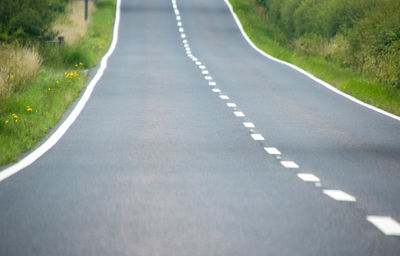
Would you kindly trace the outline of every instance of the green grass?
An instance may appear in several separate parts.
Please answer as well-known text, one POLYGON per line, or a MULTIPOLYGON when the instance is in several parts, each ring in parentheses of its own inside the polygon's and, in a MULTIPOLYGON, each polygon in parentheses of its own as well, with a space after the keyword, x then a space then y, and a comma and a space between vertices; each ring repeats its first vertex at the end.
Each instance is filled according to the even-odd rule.
POLYGON ((329 62, 322 57, 299 54, 287 47, 283 46, 273 39, 274 37, 267 31, 268 23, 260 9, 254 1, 238 0, 229 0, 242 24, 244 29, 249 37, 258 48, 275 57, 298 66, 343 91, 367 103, 400 116, 400 90, 394 88, 390 85, 383 84, 372 77, 364 77, 352 70, 346 69, 335 63, 329 62))
POLYGON ((0 100, 0 166, 14 161, 25 152, 35 147, 40 140, 56 125, 66 110, 79 95, 87 79, 85 69, 94 67, 107 51, 111 42, 113 24, 115 9, 115 0, 98 0, 97 11, 92 18, 92 25, 89 27, 88 32, 82 43, 74 47, 67 46, 63 49, 53 46, 47 46, 44 50, 48 53, 47 59, 41 69, 35 83, 28 89, 23 92, 6 99, 0 100))

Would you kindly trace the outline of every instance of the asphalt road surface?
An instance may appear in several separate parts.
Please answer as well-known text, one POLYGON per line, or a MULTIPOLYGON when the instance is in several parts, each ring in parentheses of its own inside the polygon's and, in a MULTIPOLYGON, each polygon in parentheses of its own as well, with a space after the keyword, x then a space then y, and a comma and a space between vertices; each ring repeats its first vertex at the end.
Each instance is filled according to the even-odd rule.
POLYGON ((294 255, 298 256, 323 255, 400 255, 400 239, 395 221, 400 221, 400 122, 359 105, 329 90, 295 70, 266 58, 254 50, 243 37, 224 0, 170 0, 122 0, 121 20, 117 47, 103 76, 82 113, 61 140, 35 163, 0 183, 0 255, 114 255, 294 255), (381 220, 372 216, 391 216, 381 220))

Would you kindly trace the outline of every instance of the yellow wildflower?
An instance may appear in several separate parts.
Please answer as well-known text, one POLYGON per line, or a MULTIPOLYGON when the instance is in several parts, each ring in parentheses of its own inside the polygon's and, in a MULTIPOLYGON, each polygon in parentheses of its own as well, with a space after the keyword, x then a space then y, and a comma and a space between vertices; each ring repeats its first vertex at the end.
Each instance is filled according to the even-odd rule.
POLYGON ((52 90, 50 89, 52 88, 48 88, 48 91, 52 90))
POLYGON ((15 122, 16 124, 18 121, 18 119, 16 119, 15 122))
POLYGON ((8 124, 9 122, 9 120, 7 120, 6 119, 5 124, 8 124))
POLYGON ((57 79, 56 84, 59 84, 59 81, 57 79))
POLYGON ((82 67, 83 63, 82 62, 79 63, 82 67))

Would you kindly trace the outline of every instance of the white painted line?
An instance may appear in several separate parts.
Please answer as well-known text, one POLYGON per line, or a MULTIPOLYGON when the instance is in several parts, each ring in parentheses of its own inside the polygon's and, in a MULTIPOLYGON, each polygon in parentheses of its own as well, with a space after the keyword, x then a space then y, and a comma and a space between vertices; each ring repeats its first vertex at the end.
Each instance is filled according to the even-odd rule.
POLYGON ((14 164, 5 169, 0 172, 0 182, 25 168, 33 163, 38 159, 56 144, 66 132, 69 128, 75 121, 85 106, 91 95, 97 83, 101 78, 107 66, 108 59, 112 54, 116 47, 118 39, 120 19, 120 12, 121 0, 117 0, 115 19, 113 31, 113 38, 109 49, 102 59, 100 66, 97 72, 93 78, 87 86, 85 91, 72 111, 65 120, 49 138, 42 144, 26 156, 14 164))
POLYGON ((185 43, 184 46, 185 47, 189 47, 189 44, 185 43))
POLYGON ((212 90, 212 91, 217 93, 221 92, 221 90, 216 88, 215 88, 213 89, 212 90))
POLYGON ((336 200, 339 201, 355 202, 356 200, 357 199, 353 196, 343 191, 339 190, 323 190, 323 193, 336 200))
POLYGON ((277 148, 273 147, 264 147, 264 149, 268 154, 273 155, 281 155, 281 153, 277 148))
POLYGON ((258 52, 265 57, 269 59, 290 67, 308 77, 318 83, 337 94, 341 95, 349 100, 354 102, 367 108, 394 119, 400 121, 400 117, 388 112, 368 104, 357 99, 339 90, 333 86, 322 80, 316 77, 300 68, 292 64, 278 59, 264 52, 255 45, 249 38, 244 30, 242 25, 236 14, 235 14, 231 5, 228 0, 224 0, 230 11, 242 35, 249 44, 254 49, 258 52))
POLYGON ((179 15, 179 10, 175 8, 175 10, 174 10, 176 15, 179 15))
POLYGON ((179 32, 184 32, 184 29, 183 28, 179 28, 179 32))
POLYGON ((244 117, 245 116, 243 112, 237 111, 235 111, 233 112, 235 116, 240 117, 244 117))
POLYGON ((183 32, 181 35, 181 38, 186 38, 186 36, 183 32))
POLYGON ((295 162, 291 161, 281 161, 280 163, 286 168, 299 168, 299 167, 295 162))
POLYGON ((310 173, 298 173, 297 176, 304 181, 309 182, 320 182, 320 179, 316 176, 310 173))
POLYGON ((226 103, 227 106, 233 108, 237 106, 235 103, 226 103))
POLYGON ((387 236, 400 236, 400 224, 395 220, 389 216, 376 216, 370 215, 372 216, 367 216, 367 218, 366 219, 374 225, 387 236))
POLYGON ((216 82, 209 82, 209 85, 212 86, 216 86, 216 82))
POLYGON ((219 97, 224 100, 228 100, 230 98, 226 95, 220 95, 219 97))
POLYGON ((182 17, 178 16, 177 15, 176 20, 180 21, 182 19, 180 18, 182 17))
POLYGON ((263 141, 264 139, 264 137, 260 134, 251 134, 251 138, 252 136, 253 140, 258 141, 263 141))
POLYGON ((202 74, 209 74, 209 71, 205 70, 204 71, 203 69, 202 74))
POLYGON ((178 22, 177 25, 177 26, 181 27, 182 26, 182 22, 178 22))
POLYGON ((199 61, 196 61, 195 63, 196 65, 200 65, 203 64, 199 61))
POLYGON ((210 76, 205 76, 205 79, 208 80, 212 80, 212 77, 210 76))
POLYGON ((182 41, 184 44, 189 42, 185 39, 185 40, 182 41))
POLYGON ((243 122, 243 125, 247 128, 254 128, 255 127, 253 123, 251 122, 243 122))
POLYGON ((199 68, 202 69, 206 69, 206 66, 204 65, 200 65, 199 68))

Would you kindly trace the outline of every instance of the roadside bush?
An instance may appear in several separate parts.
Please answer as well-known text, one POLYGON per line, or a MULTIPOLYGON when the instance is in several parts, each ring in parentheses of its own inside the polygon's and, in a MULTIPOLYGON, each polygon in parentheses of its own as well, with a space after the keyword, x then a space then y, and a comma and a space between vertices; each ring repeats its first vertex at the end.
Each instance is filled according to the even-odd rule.
POLYGON ((32 42, 32 40, 41 41, 47 40, 52 38, 54 34, 50 29, 51 22, 53 21, 57 13, 62 12, 69 0, 0 0, 0 41, 9 42, 17 41, 23 43, 32 42))
POLYGON ((322 56, 326 59, 357 70, 361 73, 370 76, 374 76, 384 83, 395 85, 400 88, 400 8, 400 0, 354 0, 350 1, 346 0, 257 0, 257 3, 265 8, 266 18, 269 24, 266 28, 276 41, 293 48, 297 53, 322 56))

